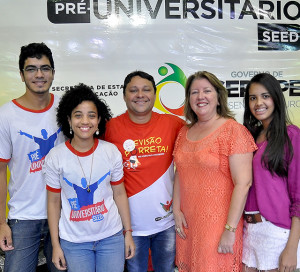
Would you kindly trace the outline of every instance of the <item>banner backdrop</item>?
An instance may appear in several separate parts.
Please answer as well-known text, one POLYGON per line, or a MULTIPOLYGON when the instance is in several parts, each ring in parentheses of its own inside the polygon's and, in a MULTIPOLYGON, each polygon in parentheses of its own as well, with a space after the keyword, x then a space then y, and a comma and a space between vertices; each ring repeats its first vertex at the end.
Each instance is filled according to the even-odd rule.
POLYGON ((247 83, 256 73, 267 72, 273 75, 281 82, 292 120, 295 124, 300 125, 300 2, 291 0, 70 0, 50 0, 46 1, 26 0, 0 0, 0 29, 1 33, 0 48, 0 105, 23 94, 25 89, 19 75, 18 66, 18 58, 21 46, 33 42, 45 42, 53 52, 56 72, 51 92, 60 95, 71 86, 82 82, 92 87, 99 97, 105 99, 116 116, 125 111, 125 104, 122 97, 122 84, 125 77, 129 72, 140 69, 153 75, 157 84, 157 97, 154 111, 182 115, 184 95, 184 85, 187 77, 196 71, 205 70, 212 72, 223 81, 229 92, 229 106, 237 115, 237 120, 242 122, 244 89, 247 83))

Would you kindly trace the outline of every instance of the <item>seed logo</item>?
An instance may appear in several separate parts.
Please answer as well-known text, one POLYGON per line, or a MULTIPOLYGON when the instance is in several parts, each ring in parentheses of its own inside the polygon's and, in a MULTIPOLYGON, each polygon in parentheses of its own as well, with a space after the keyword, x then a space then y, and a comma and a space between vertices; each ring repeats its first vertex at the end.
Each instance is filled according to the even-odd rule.
POLYGON ((290 51, 295 51, 300 50, 300 25, 296 24, 272 24, 258 23, 258 50, 290 51))
MULTIPOLYGON (((177 66, 171 63, 165 63, 169 66, 170 66, 173 71, 173 73, 169 74, 169 71, 167 67, 163 66, 162 66, 158 69, 158 73, 162 76, 166 76, 164 79, 157 83, 156 101, 155 102, 154 107, 161 111, 165 113, 172 114, 180 116, 183 116, 184 102, 184 101, 181 102, 179 107, 177 108, 171 108, 167 106, 167 101, 163 101, 162 93, 166 91, 171 92, 172 92, 172 88, 168 88, 171 83, 180 84, 183 89, 183 93, 184 91, 184 87, 187 79, 183 71, 177 66)), ((176 97, 173 98, 176 99, 176 97)))

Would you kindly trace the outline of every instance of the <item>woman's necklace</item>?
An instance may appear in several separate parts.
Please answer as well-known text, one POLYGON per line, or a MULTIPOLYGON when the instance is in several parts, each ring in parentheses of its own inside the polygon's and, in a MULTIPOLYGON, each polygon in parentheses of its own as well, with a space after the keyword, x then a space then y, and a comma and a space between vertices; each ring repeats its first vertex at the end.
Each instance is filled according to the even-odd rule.
POLYGON ((90 173, 89 182, 86 178, 86 176, 81 163, 77 154, 76 152, 76 156, 78 160, 80 166, 84 177, 87 183, 87 192, 89 193, 91 192, 90 187, 92 172, 93 168, 94 152, 94 145, 93 143, 93 148, 92 159, 90 173))

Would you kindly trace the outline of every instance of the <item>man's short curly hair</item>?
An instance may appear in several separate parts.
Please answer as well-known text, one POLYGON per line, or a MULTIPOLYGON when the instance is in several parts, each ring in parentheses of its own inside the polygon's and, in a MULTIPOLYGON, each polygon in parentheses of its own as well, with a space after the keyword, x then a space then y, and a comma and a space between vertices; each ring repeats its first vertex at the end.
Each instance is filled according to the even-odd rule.
POLYGON ((98 111, 98 115, 101 119, 98 126, 99 131, 99 135, 94 134, 94 138, 95 137, 99 138, 105 134, 106 123, 112 116, 110 109, 104 100, 98 98, 97 96, 90 87, 82 83, 72 87, 62 96, 58 106, 56 116, 58 125, 61 129, 64 135, 70 139, 75 135, 70 134, 70 126, 68 120, 71 116, 72 111, 80 104, 85 101, 90 101, 94 103, 98 111))
POLYGON ((40 59, 44 56, 48 58, 51 66, 54 70, 54 62, 52 54, 52 52, 48 46, 46 44, 42 43, 31 43, 29 44, 21 47, 21 49, 19 59, 19 69, 23 74, 23 69, 27 58, 35 58, 40 59))

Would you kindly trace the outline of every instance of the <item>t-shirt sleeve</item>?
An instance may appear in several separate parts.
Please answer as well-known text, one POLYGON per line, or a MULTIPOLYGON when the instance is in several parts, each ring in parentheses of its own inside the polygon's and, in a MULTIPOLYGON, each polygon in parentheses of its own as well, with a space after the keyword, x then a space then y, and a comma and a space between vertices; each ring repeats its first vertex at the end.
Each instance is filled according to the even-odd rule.
POLYGON ((113 122, 114 120, 113 119, 109 120, 106 124, 106 127, 104 137, 103 137, 105 141, 112 142, 111 136, 111 132, 113 128, 113 122))
POLYGON ((176 134, 178 135, 179 132, 185 124, 185 121, 182 119, 176 116, 171 116, 175 119, 176 127, 176 134))
POLYGON ((124 177, 123 166, 122 156, 120 152, 117 147, 113 144, 111 144, 112 151, 111 154, 112 167, 111 174, 111 184, 113 185, 117 185, 123 182, 124 181, 124 177))
POLYGON ((4 162, 8 162, 11 158, 12 150, 12 146, 11 137, 9 131, 9 125, 4 114, 3 113, 3 109, 1 109, 0 114, 0 141, 1 145, 0 146, 0 161, 4 162))
POLYGON ((55 152, 56 148, 54 147, 48 154, 46 157, 45 162, 43 168, 43 173, 45 178, 46 186, 47 190, 54 192, 60 192, 61 188, 60 179, 60 175, 58 157, 56 153, 55 152))
POLYGON ((288 189, 291 201, 290 214, 291 218, 295 216, 300 217, 300 163, 299 165, 300 159, 300 129, 295 126, 289 126, 288 128, 288 132, 293 148, 293 156, 291 161, 289 165, 287 183, 288 181, 288 189))

